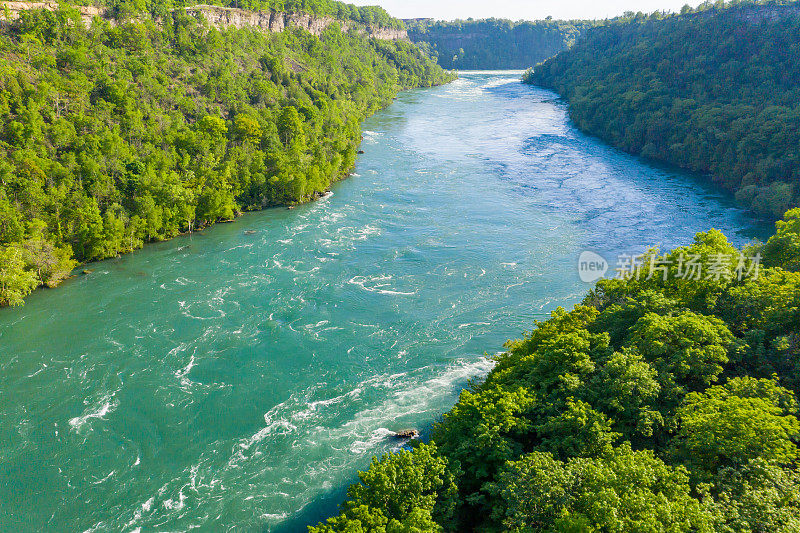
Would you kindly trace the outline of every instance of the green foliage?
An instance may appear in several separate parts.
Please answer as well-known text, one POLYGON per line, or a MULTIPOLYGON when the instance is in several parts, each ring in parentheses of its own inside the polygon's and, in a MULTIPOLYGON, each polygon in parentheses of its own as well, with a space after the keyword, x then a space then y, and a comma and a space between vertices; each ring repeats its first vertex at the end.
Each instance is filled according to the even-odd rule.
POLYGON ((409 37, 414 41, 426 46, 432 55, 438 57, 439 64, 448 69, 525 69, 555 55, 561 51, 573 45, 582 34, 596 23, 589 21, 561 21, 549 20, 516 22, 492 18, 484 20, 430 21, 418 21, 408 26, 409 37))
POLYGON ((794 272, 800 272, 800 208, 796 208, 787 212, 781 221, 776 222, 777 231, 775 235, 771 237, 763 248, 765 266, 779 267, 794 272))
POLYGON ((711 531, 709 517, 691 495, 687 475, 684 469, 670 467, 657 458, 649 451, 633 451, 626 444, 599 457, 591 459, 574 458, 565 463, 554 459, 550 454, 534 452, 508 465, 500 475, 495 489, 505 503, 495 511, 495 517, 509 531, 555 531, 652 532, 711 531))
POLYGON ((25 269, 25 264, 23 252, 18 247, 0 247, 0 305, 22 305, 24 297, 40 284, 35 272, 25 269))
POLYGON ((649 438, 664 424, 663 416, 655 408, 662 391, 662 386, 658 378, 658 373, 636 350, 623 348, 621 352, 615 352, 599 370, 590 388, 594 393, 591 397, 592 403, 599 406, 602 412, 607 412, 616 423, 616 427, 626 439, 631 440, 643 437, 649 438))
POLYGON ((553 89, 569 101, 571 117, 580 128, 624 150, 712 176, 724 187, 734 192, 741 205, 776 218, 800 201, 800 132, 796 126, 800 118, 800 23, 796 2, 763 2, 764 6, 746 2, 732 2, 728 8, 723 1, 719 9, 709 4, 698 14, 686 9, 683 15, 663 17, 632 14, 589 31, 572 48, 526 73, 525 81, 553 89))
POLYGON ((800 472, 770 464, 762 459, 757 459, 739 468, 723 468, 712 484, 702 487, 705 494, 703 501, 705 509, 713 516, 714 530, 723 533, 750 533, 763 532, 788 533, 800 530, 800 472))
POLYGON ((25 268, 35 273, 38 283, 50 287, 55 287, 68 276, 77 264, 72 258, 72 249, 68 244, 57 248, 52 242, 48 241, 45 235, 45 223, 35 220, 31 225, 30 233, 31 237, 21 243, 25 268))
POLYGON ((197 126, 198 131, 215 139, 220 139, 224 138, 228 130, 227 126, 224 120, 217 116, 207 115, 198 121, 197 126))
MULTIPOLYGON (((740 254, 719 231, 699 233, 692 244, 662 255, 652 249, 647 258, 660 267, 653 275, 646 269, 627 278, 601 281, 572 312, 559 308, 521 339, 510 342, 486 380, 461 393, 458 403, 434 427, 432 441, 457 487, 457 497, 439 501, 454 510, 452 520, 433 517, 445 531, 603 532, 756 531, 794 531, 800 523, 797 464, 800 429, 795 396, 800 388, 800 274, 772 266, 755 270, 753 261, 736 262, 740 254), (681 278, 682 256, 704 258, 701 263, 729 256, 712 272, 703 272, 699 280, 681 278)), ((393 500, 369 500, 361 491, 352 506, 368 500, 369 513, 398 516, 393 500)))
POLYGON ((661 379, 686 385, 689 389, 698 389, 708 385, 715 381, 723 369, 723 365, 728 362, 727 349, 734 338, 722 320, 715 317, 706 317, 687 310, 674 316, 665 316, 650 312, 638 320, 630 331, 627 343, 639 353, 662 374, 661 379))
POLYGON ((743 466, 755 458, 784 465, 791 464, 798 456, 798 448, 795 442, 800 434, 800 423, 795 416, 797 408, 791 393, 768 380, 758 380, 749 377, 732 379, 727 385, 711 387, 702 393, 690 393, 679 411, 680 430, 674 444, 676 453, 699 475, 715 473, 720 467, 743 466))
MULTIPOLYGON (((348 174, 354 162, 363 119, 392 100, 400 89, 444 83, 452 78, 410 43, 377 40, 330 25, 320 39, 297 28, 272 35, 252 29, 215 29, 180 10, 169 12, 165 6, 147 4, 161 13, 162 23, 145 22, 109 24, 99 20, 89 29, 84 28, 77 11, 66 4, 53 11, 29 10, 2 33, 0 65, 0 246, 11 259, 3 263, 4 292, 0 305, 17 302, 31 291, 30 270, 41 284, 55 286, 78 263, 106 258, 222 220, 230 220, 243 211, 311 200, 348 174)), ((252 6, 314 12, 350 18, 378 14, 374 8, 352 8, 325 0, 314 2, 270 2, 252 6)), ((123 1, 112 5, 120 14, 139 11, 143 6, 123 1)), ((374 16, 371 24, 384 24, 383 16, 374 16)))
POLYGON ((532 428, 524 414, 532 410, 534 403, 532 395, 523 388, 519 387, 515 390, 492 388, 476 392, 466 391, 462 392, 459 402, 435 429, 435 442, 445 456, 465 474, 457 481, 462 492, 475 502, 481 501, 480 489, 485 482, 489 481, 500 467, 507 461, 518 457, 523 451, 521 440, 532 428))
POLYGON ((558 415, 550 418, 536 428, 540 440, 539 449, 550 452, 557 456, 562 458, 595 456, 600 455, 610 450, 614 442, 619 438, 620 434, 613 431, 611 423, 606 415, 593 409, 588 403, 578 400, 568 399, 564 411, 558 415))
POLYGON ((497 368, 486 384, 498 383, 502 384, 522 382, 545 399, 545 404, 556 406, 558 398, 564 398, 576 394, 596 368, 595 360, 603 357, 608 351, 608 337, 607 333, 594 334, 586 328, 597 317, 597 310, 587 306, 579 306, 570 313, 561 308, 553 312, 551 320, 536 323, 537 329, 526 339, 509 343, 508 352, 499 357, 497 368))
POLYGON ((342 514, 329 520, 324 524, 310 528, 310 533, 356 532, 417 533, 441 531, 441 527, 431 518, 435 515, 441 520, 447 520, 453 508, 446 504, 453 498, 455 489, 451 474, 447 469, 447 461, 437 454, 435 447, 422 444, 413 451, 403 450, 396 454, 388 455, 379 460, 375 457, 369 470, 359 474, 360 483, 351 486, 348 491, 349 499, 343 507, 342 514))
POLYGON ((642 267, 628 280, 613 279, 601 280, 586 300, 602 307, 605 312, 613 312, 615 316, 607 317, 612 324, 602 323, 604 327, 611 327, 614 332, 613 323, 617 323, 617 328, 627 328, 633 325, 629 320, 619 324, 616 318, 623 318, 618 307, 624 303, 635 308, 626 310, 631 317, 640 318, 644 306, 655 305, 653 312, 663 314, 679 308, 689 308, 706 315, 712 311, 717 301, 734 280, 754 278, 760 271, 755 261, 747 256, 741 261, 743 254, 729 243, 724 235, 717 230, 710 230, 696 235, 692 245, 677 248, 666 254, 660 256, 657 250, 652 250, 642 259, 642 267), (633 294, 640 302, 624 302, 633 294), (606 307, 606 302, 614 307, 609 311, 606 307), (699 265, 706 265, 706 269, 693 267, 699 265))

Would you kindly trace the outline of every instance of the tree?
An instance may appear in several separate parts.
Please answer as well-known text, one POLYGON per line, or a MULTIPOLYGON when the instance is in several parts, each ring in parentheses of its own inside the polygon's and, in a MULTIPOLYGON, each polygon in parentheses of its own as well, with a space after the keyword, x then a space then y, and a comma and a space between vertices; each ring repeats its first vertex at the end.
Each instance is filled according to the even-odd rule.
POLYGON ((491 388, 477 392, 463 391, 457 404, 434 429, 433 441, 444 455, 459 465, 462 472, 459 483, 460 489, 466 493, 477 492, 483 483, 490 480, 505 462, 519 456, 524 451, 518 438, 531 431, 531 423, 522 414, 530 411, 535 404, 532 394, 521 386, 514 390, 491 388))
POLYGON ((636 348, 639 353, 662 374, 670 376, 680 385, 684 385, 694 391, 714 382, 722 371, 724 364, 728 362, 727 348, 734 338, 723 321, 715 317, 704 316, 686 310, 674 316, 661 316, 650 312, 640 319, 632 329, 627 342, 629 346, 636 348))
POLYGON ((230 185, 225 182, 221 177, 214 175, 203 191, 198 199, 197 216, 206 223, 212 223, 218 220, 232 220, 237 209, 235 201, 232 194, 230 185))
MULTIPOLYGON (((20 220, 20 216, 16 208, 8 199, 4 190, 0 188, 0 243, 6 243, 20 240, 24 234, 24 227, 20 220)), ((0 161, 0 165, 4 164, 0 161)))
POLYGON ((570 47, 579 37, 596 23, 589 21, 554 21, 550 17, 543 21, 523 21, 517 22, 495 19, 478 20, 440 21, 433 22, 421 21, 409 24, 408 31, 411 40, 425 46, 438 54, 439 62, 444 68, 477 69, 481 70, 502 69, 523 69, 539 63, 570 47))
POLYGON ((44 222, 36 220, 30 225, 32 236, 24 241, 21 245, 25 262, 27 268, 36 274, 38 285, 46 285, 53 288, 69 276, 70 272, 77 266, 77 262, 72 259, 73 252, 69 244, 58 248, 45 237, 44 232, 46 226, 44 222))
POLYGON ((598 458, 576 458, 563 462, 554 459, 549 453, 534 452, 515 462, 509 463, 493 489, 505 504, 496 510, 495 515, 509 531, 647 531, 652 532, 711 531, 709 516, 701 510, 699 502, 691 497, 686 470, 668 466, 648 451, 634 451, 626 444, 598 458))
POLYGON ((225 136, 228 130, 224 120, 218 116, 210 115, 206 115, 198 122, 197 126, 200 131, 209 135, 214 139, 218 139, 225 136))
POLYGON ((7 247, 0 246, 0 305, 8 305, 13 306, 22 305, 24 298, 39 285, 39 281, 35 272, 25 270, 24 252, 15 246, 7 247))
POLYGON ((782 220, 776 223, 776 234, 772 236, 764 246, 763 250, 764 260, 764 265, 770 267, 778 267, 795 272, 800 272, 800 207, 787 211, 782 220))
POLYGON ((388 533, 415 532, 421 533, 438 532, 443 529, 432 519, 434 512, 438 512, 440 517, 446 519, 452 511, 452 506, 437 509, 437 500, 447 502, 451 500, 456 490, 445 459, 438 455, 435 447, 423 444, 411 451, 403 450, 396 454, 388 455, 379 460, 374 458, 368 471, 359 473, 360 483, 352 485, 348 491, 348 499, 341 514, 314 528, 310 528, 310 533, 357 532, 384 532, 388 533))
MULTIPOLYGON (((520 340, 509 341, 484 383, 471 385, 435 427, 432 438, 459 486, 454 523, 435 520, 447 530, 584 532, 591 531, 793 531, 798 524, 795 480, 800 428, 796 398, 786 385, 799 389, 800 349, 800 273, 769 266, 757 277, 696 280, 673 276, 635 277, 601 282, 572 312, 559 308, 520 340), (614 449, 620 437, 629 441, 614 449)), ((666 263, 685 253, 703 257, 739 253, 719 231, 698 233, 693 244, 662 256, 652 250, 653 258, 666 263)), ((376 514, 364 513, 364 521, 376 514)))
POLYGON ((79 259, 88 260, 98 259, 104 257, 103 229, 103 221, 97 201, 93 198, 89 198, 85 200, 83 205, 78 207, 75 218, 76 229, 75 233, 77 241, 75 249, 79 259))
POLYGON ((796 417, 797 408, 791 393, 769 380, 759 380, 748 378, 734 378, 725 386, 714 386, 703 392, 690 393, 677 414, 680 424, 679 436, 673 446, 675 455, 693 466, 693 470, 702 476, 708 477, 722 467, 740 467, 755 459, 787 465, 798 458, 798 449, 795 443, 800 433, 800 423, 796 417))
POLYGON ((658 381, 658 373, 635 349, 624 349, 619 352, 615 352, 600 369, 591 387, 591 396, 593 403, 609 414, 615 423, 614 428, 622 433, 625 438, 629 439, 653 436, 655 430, 664 424, 663 416, 658 412, 658 401, 662 388, 658 381))
POLYGON ((536 429, 541 442, 538 448, 543 451, 547 451, 563 459, 574 457, 589 457, 598 456, 609 451, 615 441, 619 438, 620 434, 612 431, 612 424, 604 414, 594 410, 588 403, 579 400, 569 399, 563 412, 556 416, 548 418, 546 422, 540 425, 536 429))
MULTIPOLYGON (((243 210, 308 201, 347 174, 353 164, 362 120, 404 88, 432 85, 454 79, 409 42, 377 42, 358 32, 345 33, 332 27, 321 38, 297 28, 278 33, 261 33, 232 27, 220 32, 163 0, 147 2, 150 17, 137 16, 144 5, 140 0, 100 0, 122 18, 114 23, 97 19, 89 29, 82 24, 77 8, 29 9, 3 34, 0 76, 0 245, 24 249, 27 270, 35 270, 44 284, 55 285, 67 274, 73 262, 103 259, 237 215, 243 210), (30 227, 36 220, 46 224, 35 236, 30 227)), ((297 1, 249 1, 250 8, 298 10, 357 19, 367 12, 383 25, 403 26, 380 9, 349 7, 331 0, 297 1)))
POLYGON ((800 474, 796 469, 781 468, 762 459, 756 459, 738 468, 728 467, 721 469, 712 483, 703 487, 703 506, 713 518, 715 531, 723 533, 752 533, 763 532, 788 533, 800 530, 800 474))
POLYGON ((280 138, 285 147, 299 151, 303 151, 305 147, 306 142, 301 119, 298 110, 293 106, 287 106, 282 110, 277 123, 280 138))
POLYGON ((235 118, 235 128, 237 136, 244 142, 258 143, 261 139, 263 134, 262 130, 257 120, 253 117, 248 115, 240 114, 235 118))
POLYGON ((800 22, 791 16, 794 7, 784 2, 724 2, 720 0, 697 7, 704 15, 696 16, 688 5, 677 15, 630 13, 588 31, 571 47, 537 65, 525 77, 526 82, 554 90, 569 103, 570 115, 580 129, 599 137, 621 149, 711 176, 717 186, 734 193, 740 205, 771 217, 780 217, 787 209, 800 205, 800 189, 797 185, 800 157, 796 149, 800 139, 796 125, 800 111, 796 94, 797 55, 781 56, 774 51, 796 47, 800 22), (757 17, 764 24, 743 26, 739 22, 746 17, 757 17))
POLYGON ((497 358, 497 368, 489 383, 525 383, 532 391, 536 391, 543 401, 549 404, 551 399, 559 398, 563 400, 579 391, 585 381, 596 369, 595 361, 608 353, 609 338, 607 333, 593 333, 587 329, 597 317, 597 309, 587 306, 577 306, 571 313, 561 308, 553 312, 550 320, 536 323, 536 328, 527 338, 508 343, 508 351, 497 358))

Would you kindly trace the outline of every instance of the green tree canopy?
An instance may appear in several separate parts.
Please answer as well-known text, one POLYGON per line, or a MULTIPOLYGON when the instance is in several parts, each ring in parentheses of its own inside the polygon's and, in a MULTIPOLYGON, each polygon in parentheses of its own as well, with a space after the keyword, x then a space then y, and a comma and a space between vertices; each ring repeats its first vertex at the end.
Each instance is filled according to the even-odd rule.
POLYGON ((797 440, 800 435, 800 423, 796 417, 797 409, 790 392, 771 381, 747 377, 733 379, 725 385, 712 387, 704 392, 690 393, 679 411, 680 429, 674 451, 698 472, 712 474, 722 467, 746 465, 750 460, 760 459, 781 464, 791 464, 798 456, 797 440))
POLYGON ((778 267, 795 272, 800 272, 800 208, 795 208, 787 212, 782 220, 776 223, 777 231, 768 241, 763 249, 764 257, 764 265, 778 267))
POLYGON ((631 531, 652 532, 711 531, 709 516, 702 510, 699 502, 692 497, 687 473, 683 469, 670 467, 647 451, 634 451, 626 444, 598 458, 589 459, 575 458, 565 463, 557 460, 547 453, 534 452, 508 465, 501 475, 495 489, 504 503, 505 509, 502 513, 502 524, 510 531, 579 531, 620 532, 631 531))

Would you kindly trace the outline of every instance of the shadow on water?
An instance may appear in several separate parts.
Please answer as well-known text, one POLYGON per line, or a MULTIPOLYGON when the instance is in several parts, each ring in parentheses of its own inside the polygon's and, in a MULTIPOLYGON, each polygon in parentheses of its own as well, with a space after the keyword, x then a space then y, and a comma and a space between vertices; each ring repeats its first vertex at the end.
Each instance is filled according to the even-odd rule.
MULTIPOLYGON (((260 533, 301 533, 307 531, 308 526, 314 526, 340 513, 340 505, 347 500, 347 490, 350 485, 359 481, 356 475, 347 483, 330 490, 316 499, 312 503, 296 513, 284 523, 270 528, 263 529, 260 533)), ((419 442, 428 443, 432 436, 433 424, 441 421, 442 416, 437 416, 429 426, 419 428, 420 433, 419 442)), ((369 464, 365 464, 362 469, 366 469, 369 464)), ((469 382, 464 386, 471 386, 469 382)), ((459 390, 465 388, 460 386, 459 390)), ((410 447, 403 447, 409 450, 410 447)))
POLYGON ((305 507, 282 524, 269 528, 263 529, 261 533, 301 533, 307 531, 307 526, 313 526, 339 513, 339 505, 346 499, 348 483, 334 489, 314 500, 313 504, 305 507))

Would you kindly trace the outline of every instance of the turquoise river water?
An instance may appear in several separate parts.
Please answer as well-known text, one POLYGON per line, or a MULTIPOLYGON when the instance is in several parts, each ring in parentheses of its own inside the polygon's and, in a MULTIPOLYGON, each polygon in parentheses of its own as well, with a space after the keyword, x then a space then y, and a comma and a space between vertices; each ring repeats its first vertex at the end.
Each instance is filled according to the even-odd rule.
POLYGON ((293 210, 277 209, 249 214, 237 221, 91 266, 95 273, 72 279, 59 289, 36 292, 24 307, 0 310, 0 531, 183 531, 197 527, 211 531, 293 532, 333 511, 345 488, 373 457, 398 445, 386 437, 393 429, 426 428, 455 402, 463 385, 491 370, 484 353, 497 351, 556 307, 574 305, 589 288, 578 279, 577 256, 584 250, 598 251, 614 263, 617 254, 640 252, 652 244, 667 248, 689 242, 696 232, 716 226, 738 244, 767 236, 771 228, 744 213, 696 177, 650 165, 581 134, 568 121, 565 108, 552 93, 520 84, 519 73, 467 73, 448 86, 404 93, 392 106, 365 121, 363 149, 353 176, 335 186, 329 198, 293 210))

